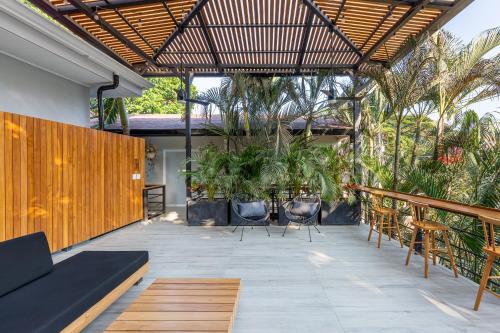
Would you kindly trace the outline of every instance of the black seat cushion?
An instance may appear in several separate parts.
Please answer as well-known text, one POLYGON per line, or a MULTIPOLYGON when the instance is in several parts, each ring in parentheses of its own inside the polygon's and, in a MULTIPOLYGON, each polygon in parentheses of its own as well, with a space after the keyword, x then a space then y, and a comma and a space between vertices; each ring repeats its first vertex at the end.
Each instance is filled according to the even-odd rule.
POLYGON ((318 208, 318 203, 316 202, 307 202, 295 200, 293 200, 292 208, 290 209, 290 213, 293 215, 308 218, 313 216, 316 212, 318 208))
POLYGON ((50 272, 53 268, 53 263, 47 240, 43 231, 25 236, 2 242, 0 242, 0 297, 40 277, 50 272))
POLYGON ((99 301, 141 267, 148 261, 148 251, 129 251, 125 252, 117 251, 93 251, 91 252, 82 252, 54 266, 52 272, 0 298, 0 332, 11 332, 22 333, 26 332, 48 333, 59 332, 99 301))
POLYGON ((238 203, 238 212, 241 217, 257 220, 262 218, 266 216, 267 214, 265 202, 261 200, 261 201, 242 202, 238 203))

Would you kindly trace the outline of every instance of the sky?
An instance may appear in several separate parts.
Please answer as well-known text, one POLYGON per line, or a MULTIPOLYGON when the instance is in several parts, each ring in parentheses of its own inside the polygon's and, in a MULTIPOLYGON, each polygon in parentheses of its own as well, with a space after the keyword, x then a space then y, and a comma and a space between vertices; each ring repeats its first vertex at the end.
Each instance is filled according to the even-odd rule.
MULTIPOLYGON (((476 0, 446 24, 443 28, 451 32, 459 38, 465 43, 469 42, 477 35, 486 30, 500 25, 500 0, 476 0)), ((498 98, 494 100, 477 103, 473 107, 481 116, 488 112, 495 111, 500 111, 500 101, 498 98)), ((220 85, 220 78, 195 78, 193 83, 196 85, 198 91, 202 92, 212 87, 220 85)), ((495 54, 499 52, 499 47, 491 53, 495 54)))

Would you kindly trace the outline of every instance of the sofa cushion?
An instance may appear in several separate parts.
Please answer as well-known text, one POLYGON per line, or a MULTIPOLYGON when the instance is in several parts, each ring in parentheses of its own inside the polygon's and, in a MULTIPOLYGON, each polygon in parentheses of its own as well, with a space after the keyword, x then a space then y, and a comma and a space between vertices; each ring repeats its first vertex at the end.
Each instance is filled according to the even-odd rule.
POLYGON ((43 232, 36 233, 6 241, 0 243, 0 297, 40 277, 50 272, 53 267, 52 259, 46 237, 43 232))
POLYGON ((48 333, 59 332, 98 302, 141 267, 148 261, 148 253, 144 251, 111 252, 98 251, 94 252, 82 252, 55 265, 51 273, 40 278, 0 298, 0 332, 25 332, 48 333))
POLYGON ((292 209, 291 207, 290 212, 292 215, 309 218, 313 216, 316 212, 318 207, 318 203, 316 202, 307 202, 295 200, 293 200, 292 209))
POLYGON ((255 220, 265 217, 267 213, 266 210, 265 202, 261 200, 262 201, 242 202, 238 203, 238 212, 241 217, 254 219, 255 220))

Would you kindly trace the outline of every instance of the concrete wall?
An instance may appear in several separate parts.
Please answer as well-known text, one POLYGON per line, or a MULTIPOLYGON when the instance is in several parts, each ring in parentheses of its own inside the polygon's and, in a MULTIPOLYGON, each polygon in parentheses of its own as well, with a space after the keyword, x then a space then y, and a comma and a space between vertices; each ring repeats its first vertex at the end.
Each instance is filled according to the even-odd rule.
MULTIPOLYGON (((157 157, 153 164, 146 164, 146 184, 167 184, 167 205, 174 206, 184 205, 185 199, 185 178, 178 172, 185 167, 185 137, 146 137, 146 144, 152 144, 157 147, 158 151, 157 157)), ((192 136, 192 146, 193 156, 198 148, 207 144, 212 143, 224 147, 224 142, 222 137, 212 136, 192 136)), ((319 144, 336 144, 343 140, 349 140, 348 136, 325 136, 317 136, 315 142, 319 144)), ((197 167, 193 164, 193 168, 197 167)))
POLYGON ((89 127, 89 88, 77 84, 0 53, 0 110, 50 120, 86 127, 89 127))

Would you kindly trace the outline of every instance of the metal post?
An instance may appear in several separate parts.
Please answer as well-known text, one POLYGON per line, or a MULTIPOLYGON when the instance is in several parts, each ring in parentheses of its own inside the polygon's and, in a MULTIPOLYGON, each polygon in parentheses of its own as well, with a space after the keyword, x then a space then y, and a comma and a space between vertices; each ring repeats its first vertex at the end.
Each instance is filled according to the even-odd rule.
POLYGON ((191 177, 190 172, 192 171, 191 164, 191 151, 192 147, 191 142, 191 105, 190 100, 191 98, 190 93, 190 89, 192 78, 191 72, 186 71, 184 80, 186 101, 185 102, 185 134, 186 168, 186 196, 188 201, 192 198, 191 185, 191 177))
MULTIPOLYGON (((354 87, 354 92, 355 94, 353 100, 353 129, 354 133, 353 144, 353 170, 356 183, 362 184, 362 178, 361 155, 361 99, 357 97, 358 91, 358 78, 355 70, 352 78, 354 87)), ((357 221, 359 226, 361 219, 361 192, 357 191, 356 192, 357 201, 356 206, 356 214, 352 217, 357 221)))
POLYGON ((148 189, 146 188, 144 189, 143 190, 143 207, 144 221, 148 221, 149 219, 148 201, 148 189))
POLYGON ((162 188, 162 213, 165 213, 166 211, 166 185, 163 185, 162 188))
POLYGON ((354 174, 357 182, 361 181, 362 172, 360 158, 361 160, 361 128, 360 130, 361 124, 361 103, 360 99, 355 96, 353 100, 353 129, 354 133, 353 144, 353 150, 354 174))

